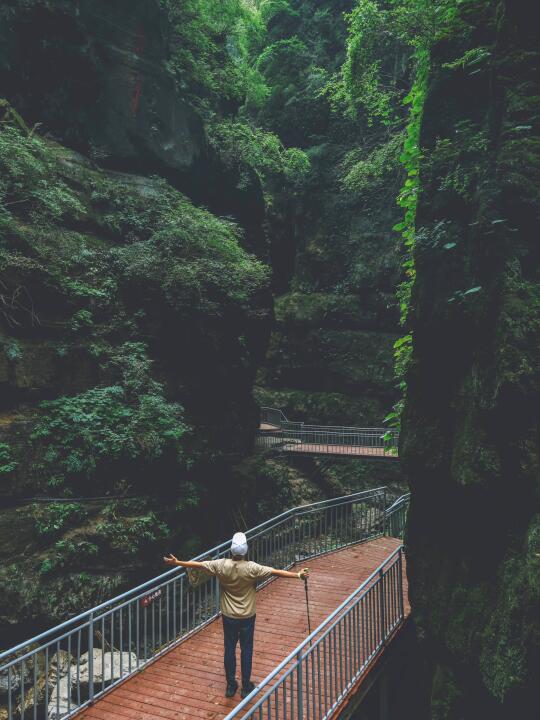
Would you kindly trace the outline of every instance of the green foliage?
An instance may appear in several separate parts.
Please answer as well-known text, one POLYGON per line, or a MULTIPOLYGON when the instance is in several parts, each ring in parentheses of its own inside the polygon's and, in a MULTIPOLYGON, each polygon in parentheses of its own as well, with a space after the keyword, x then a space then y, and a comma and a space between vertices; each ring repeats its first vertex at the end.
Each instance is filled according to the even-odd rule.
POLYGON ((249 47, 263 30, 263 23, 254 3, 238 0, 189 0, 179 3, 175 0, 160 0, 162 7, 166 10, 169 24, 172 30, 172 50, 169 69, 190 96, 193 103, 206 112, 210 112, 224 103, 241 104, 247 96, 254 104, 262 101, 266 94, 265 85, 260 75, 249 63, 249 47))
POLYGON ((152 229, 158 226, 163 215, 167 210, 174 196, 174 192, 164 181, 157 177, 152 178, 153 183, 148 188, 145 195, 136 185, 126 185, 105 177, 97 176, 91 178, 89 183, 90 197, 93 212, 97 215, 98 221, 104 230, 115 235, 119 235, 126 241, 148 236, 152 229))
MULTIPOLYGON (((318 56, 324 57, 323 49, 315 47, 305 39, 295 35, 288 38, 281 38, 264 46, 255 60, 257 68, 264 78, 268 88, 268 96, 256 116, 258 122, 264 127, 273 129, 287 145, 307 146, 312 137, 322 134, 326 125, 327 103, 322 94, 328 79, 328 72, 317 64, 318 56)), ((248 110, 252 110, 248 103, 248 110)))
MULTIPOLYGON (((405 278, 398 288, 397 294, 400 310, 401 324, 406 327, 408 318, 412 288, 416 274, 414 259, 414 249, 416 233, 416 211, 420 187, 419 174, 421 155, 419 137, 426 93, 430 61, 428 51, 419 47, 416 51, 417 73, 411 91, 405 100, 410 106, 410 112, 402 154, 400 158, 407 172, 405 183, 398 197, 398 204, 404 209, 404 220, 396 226, 395 230, 401 232, 403 251, 402 267, 405 278)), ((406 391, 406 376, 412 355, 413 339, 411 333, 406 333, 403 337, 397 340, 394 347, 395 374, 401 394, 401 398, 393 409, 387 420, 391 426, 399 427, 406 391)))
POLYGON ((248 312, 253 296, 266 286, 269 280, 269 268, 240 247, 240 230, 235 224, 215 217, 206 211, 195 207, 181 195, 164 189, 168 201, 163 207, 158 226, 147 239, 141 239, 111 252, 122 279, 131 283, 155 287, 156 291, 163 294, 169 305, 181 312, 201 312, 211 315, 220 315, 229 306, 239 305, 248 312))
POLYGON ((475 67, 482 64, 491 57, 491 52, 484 47, 478 47, 466 51, 463 56, 449 63, 443 63, 442 67, 446 69, 454 70, 458 69, 463 70, 473 68, 473 72, 477 72, 479 68, 475 67))
POLYGON ((470 0, 357 0, 355 6, 347 16, 349 32, 346 60, 338 76, 332 79, 328 92, 337 108, 346 106, 354 115, 361 106, 371 124, 376 121, 392 125, 400 119, 399 106, 403 98, 403 90, 398 84, 398 80, 387 60, 395 56, 397 52, 412 53, 415 61, 415 73, 422 73, 422 69, 417 63, 422 62, 422 53, 429 50, 432 44, 448 34, 459 22, 458 6, 470 0))
POLYGON ((469 200, 475 187, 481 161, 488 148, 488 143, 485 131, 480 131, 470 120, 466 120, 456 123, 453 136, 449 138, 438 138, 434 148, 424 163, 430 170, 430 174, 435 178, 439 177, 440 184, 439 189, 445 191, 452 191, 465 200, 469 200))
POLYGON ((349 39, 347 51, 347 58, 342 70, 343 82, 348 93, 352 109, 362 105, 370 120, 377 117, 387 124, 396 118, 394 110, 397 100, 397 90, 391 82, 383 82, 381 70, 383 57, 387 51, 389 42, 393 40, 387 25, 390 19, 389 13, 376 0, 359 0, 348 17, 349 29, 349 39))
MULTIPOLYGON (((5 124, 0 127, 0 169, 5 170, 0 185, 0 226, 4 224, 5 251, 0 246, 0 269, 12 272, 41 272, 75 307, 69 326, 74 333, 93 330, 96 309, 109 307, 118 295, 119 282, 152 284, 176 310, 217 315, 236 305, 249 312, 255 294, 265 288, 269 280, 269 270, 265 265, 244 251, 240 245, 241 233, 237 226, 191 204, 189 200, 158 178, 150 179, 143 191, 137 183, 120 182, 93 172, 84 172, 81 179, 85 191, 75 194, 61 177, 57 148, 48 145, 37 136, 29 137, 17 126, 5 124), (85 236, 63 228, 47 229, 51 222, 77 222, 83 218, 97 223, 101 231, 123 241, 125 246, 105 249, 99 242, 91 244, 85 236), (10 202, 14 202, 12 216, 10 202)), ((260 133, 251 137, 252 143, 245 145, 246 160, 255 164, 260 172, 271 169, 295 180, 306 170, 306 157, 294 149, 285 150, 276 137, 260 133), (256 145, 259 141, 266 149, 265 153, 256 145)))
POLYGON ((14 471, 18 467, 18 463, 13 457, 11 447, 7 444, 2 442, 0 445, 0 476, 9 474, 14 471))
POLYGON ((75 331, 79 330, 83 328, 92 326, 93 323, 92 314, 89 310, 81 309, 76 312, 73 316, 71 322, 71 328, 75 331))
POLYGON ((51 538, 56 537, 64 532, 68 528, 82 521, 87 517, 87 513, 79 503, 51 503, 47 504, 34 504, 32 507, 35 529, 38 535, 47 538, 51 538))
POLYGON ((20 344, 17 340, 10 338, 0 338, 0 346, 5 355, 8 359, 12 361, 20 359, 22 356, 22 350, 20 344))
POLYGON ((342 170, 344 174, 342 182, 344 189, 354 195, 368 195, 379 191, 387 185, 392 174, 396 174, 400 169, 400 157, 404 137, 402 133, 397 133, 392 135, 386 143, 377 146, 366 157, 363 150, 352 150, 346 157, 343 163, 342 170))
POLYGON ((411 91, 404 101, 410 105, 410 112, 402 154, 400 158, 407 172, 405 183, 398 197, 398 204, 404 209, 404 221, 393 228, 401 233, 405 252, 403 263, 405 278, 398 291, 402 325, 406 324, 412 286, 415 276, 414 260, 413 253, 415 241, 416 223, 416 212, 419 189, 419 172, 421 153, 419 141, 421 124, 426 94, 430 62, 428 50, 417 49, 417 73, 411 91))
POLYGON ((106 518, 96 526, 96 530, 102 538, 108 541, 112 549, 126 555, 135 555, 145 548, 154 543, 170 537, 170 530, 166 524, 158 518, 155 512, 151 511, 144 515, 133 517, 124 517, 116 515, 116 508, 112 505, 106 513, 106 518))
POLYGON ((128 343, 112 352, 108 368, 117 375, 121 384, 94 388, 73 397, 63 397, 41 403, 43 414, 36 424, 31 437, 35 441, 46 441, 47 445, 39 468, 52 486, 62 485, 66 478, 73 476, 90 478, 100 463, 110 464, 115 461, 142 459, 150 461, 160 457, 167 447, 175 450, 178 458, 182 457, 182 438, 189 429, 183 421, 183 409, 178 403, 169 403, 164 399, 162 386, 149 376, 151 366, 142 344, 128 343))
POLYGON ((44 575, 59 569, 63 569, 69 567, 84 567, 87 562, 98 555, 99 549, 96 544, 85 540, 76 541, 67 539, 57 541, 54 546, 52 553, 47 556, 42 562, 40 569, 40 573, 44 575))
POLYGON ((310 164, 307 154, 297 148, 285 148, 277 135, 259 129, 244 122, 225 121, 209 126, 209 140, 226 164, 230 166, 244 165, 254 170, 262 181, 273 175, 281 176, 285 180, 293 185, 299 185, 305 178, 310 168, 310 164))
MULTIPOLYGON (((358 0, 348 17, 349 35, 346 60, 338 77, 333 79, 333 88, 329 91, 335 106, 347 107, 354 114, 361 107, 370 123, 379 122, 390 126, 399 121, 401 100, 410 107, 402 153, 399 157, 408 175, 398 197, 398 203, 404 210, 404 220, 393 228, 402 234, 404 279, 397 291, 402 325, 407 325, 411 291, 415 277, 414 255, 417 199, 420 190, 419 173, 421 154, 419 139, 430 64, 430 47, 460 24, 459 6, 466 4, 468 0, 358 0), (413 82, 409 92, 404 98, 394 76, 383 63, 401 48, 401 52, 409 52, 413 59, 413 82)), ((344 181, 346 187, 360 191, 369 186, 383 170, 388 159, 387 151, 382 148, 375 151, 374 156, 352 167, 344 181)), ((408 333, 397 341, 394 348, 396 376, 403 395, 406 391, 406 375, 412 352, 412 336, 408 333)), ((457 165, 453 177, 446 177, 446 182, 453 183, 459 192, 466 192, 471 179, 462 175, 457 165)), ((457 65, 465 66, 482 62, 487 55, 479 50, 456 61, 457 65)), ((403 398, 387 417, 389 424, 398 425, 403 403, 403 398)))
POLYGON ((182 410, 179 405, 167 403, 160 397, 153 395, 143 395, 134 402, 130 402, 124 389, 120 385, 101 388, 94 388, 74 397, 61 397, 55 400, 42 402, 41 407, 46 413, 37 423, 32 435, 32 440, 47 439, 48 447, 44 459, 44 465, 55 469, 55 473, 91 475, 96 469, 98 461, 102 459, 109 461, 124 457, 135 459, 140 457, 153 458, 159 456, 168 442, 176 444, 187 430, 182 421, 182 410))
POLYGON ((4 120, 0 125, 0 224, 4 224, 11 220, 13 211, 23 212, 32 219, 50 223, 59 222, 65 215, 84 213, 84 208, 75 194, 59 177, 57 161, 50 152, 47 143, 34 133, 27 133, 17 124, 4 120))
POLYGON ((191 481, 184 481, 180 488, 180 494, 174 510, 178 512, 192 511, 200 506, 201 498, 201 491, 197 484, 191 481))

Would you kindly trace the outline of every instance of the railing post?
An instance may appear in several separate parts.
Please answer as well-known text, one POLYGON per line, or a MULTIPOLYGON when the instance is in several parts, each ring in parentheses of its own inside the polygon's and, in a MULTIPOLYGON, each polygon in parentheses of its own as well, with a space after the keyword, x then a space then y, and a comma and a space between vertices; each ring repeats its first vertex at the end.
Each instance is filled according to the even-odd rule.
POLYGON ((379 572, 379 618, 380 622, 381 644, 382 646, 385 642, 385 615, 386 615, 384 586, 385 578, 383 568, 381 568, 379 572))
POLYGON ((387 500, 387 496, 386 487, 383 492, 383 536, 386 535, 386 516, 387 500))
POLYGON ((302 720, 303 716, 303 675, 301 665, 301 650, 296 654, 297 682, 297 702, 298 720, 302 720))
POLYGON ((400 615, 400 619, 403 620, 404 614, 403 584, 403 547, 401 547, 398 557, 399 573, 399 601, 400 615))
POLYGON ((94 640, 94 632, 93 613, 91 613, 89 619, 89 624, 88 628, 89 632, 88 643, 88 672, 89 694, 89 701, 92 705, 94 696, 94 673, 93 662, 94 640))

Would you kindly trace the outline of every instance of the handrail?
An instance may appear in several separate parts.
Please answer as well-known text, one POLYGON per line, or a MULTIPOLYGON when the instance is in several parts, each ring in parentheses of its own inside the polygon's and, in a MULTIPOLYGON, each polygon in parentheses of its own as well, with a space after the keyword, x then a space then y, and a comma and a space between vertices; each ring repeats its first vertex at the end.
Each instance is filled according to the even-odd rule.
POLYGON ((387 508, 386 513, 388 514, 392 512, 396 508, 405 503, 408 503, 410 499, 410 492, 400 496, 387 508))
POLYGON ((406 524, 407 512, 410 500, 410 492, 397 498, 385 512, 386 528, 389 534, 395 537, 403 537, 406 524))
MULTIPOLYGON (((0 675, 7 676, 8 698, 8 720, 15 720, 14 709, 26 708, 30 716, 38 701, 46 707, 54 706, 56 720, 69 717, 218 616, 219 587, 216 578, 189 590, 185 571, 174 568, 0 654, 0 675), (61 658, 68 658, 66 668, 61 669, 61 658), (95 668, 102 671, 96 675, 95 668)), ((382 487, 292 508, 247 531, 251 558, 262 563, 290 567, 297 562, 379 536, 385 532, 386 487, 382 487)), ((199 555, 196 559, 225 557, 229 552, 230 541, 226 541, 199 555)))

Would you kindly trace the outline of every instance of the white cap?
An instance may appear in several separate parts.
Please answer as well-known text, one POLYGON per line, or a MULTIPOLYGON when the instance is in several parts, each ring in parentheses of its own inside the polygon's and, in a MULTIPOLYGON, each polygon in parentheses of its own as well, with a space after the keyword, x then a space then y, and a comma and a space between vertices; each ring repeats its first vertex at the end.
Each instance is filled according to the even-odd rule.
POLYGON ((244 533, 240 532, 236 532, 233 537, 231 544, 231 551, 233 555, 243 556, 247 554, 248 550, 247 539, 244 533))

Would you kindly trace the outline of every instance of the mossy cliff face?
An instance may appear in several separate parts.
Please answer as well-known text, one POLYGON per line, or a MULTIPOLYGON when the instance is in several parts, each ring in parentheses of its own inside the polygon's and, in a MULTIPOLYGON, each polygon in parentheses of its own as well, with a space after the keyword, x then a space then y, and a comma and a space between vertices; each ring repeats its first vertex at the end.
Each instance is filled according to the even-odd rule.
POLYGON ((210 152, 200 115, 184 98, 166 65, 169 51, 164 17, 157 2, 68 3, 58 2, 13 2, 2 6, 0 74, 7 101, 0 108, 0 527, 1 639, 7 645, 161 570, 160 557, 167 548, 189 556, 222 535, 236 495, 231 490, 232 466, 250 451, 258 411, 251 393, 256 368, 266 347, 270 317, 269 270, 252 252, 264 257, 263 192, 253 173, 243 183, 210 152), (26 502, 37 495, 58 498, 58 502, 26 502))
POLYGON ((409 374, 401 455, 413 490, 407 540, 410 597, 424 649, 432 664, 431 717, 448 719, 533 717, 539 705, 538 670, 540 663, 540 499, 539 403, 540 311, 538 226, 540 202, 540 169, 538 43, 528 3, 493 1, 463 6, 455 37, 435 45, 421 135, 422 155, 415 255, 417 277, 413 290, 411 314, 414 348, 409 374))
MULTIPOLYGON (((334 108, 324 90, 344 61, 347 31, 343 13, 351 11, 354 2, 320 3, 300 1, 289 3, 289 9, 276 15, 269 28, 269 49, 261 57, 261 68, 272 90, 260 120, 284 138, 305 148, 313 166, 302 198, 295 198, 294 206, 281 196, 270 210, 271 252, 274 276, 276 324, 265 363, 257 379, 259 401, 284 408, 289 417, 315 423, 379 426, 395 401, 391 348, 399 329, 393 289, 399 278, 399 263, 393 226, 400 217, 395 201, 402 177, 399 161, 400 131, 374 129, 361 114, 353 118, 334 108)), ((397 73, 403 73, 402 60, 396 56, 397 73)))
POLYGON ((22 3, 12 0, 4 11, 1 73, 3 89, 29 121, 42 123, 49 131, 68 140, 71 145, 100 160, 118 160, 143 166, 151 159, 155 164, 160 160, 179 172, 186 172, 204 158, 201 123, 195 112, 175 91, 172 77, 164 71, 168 48, 164 18, 158 3, 148 0, 132 2, 38 2, 22 3))
MULTIPOLYGON (((168 0, 80 0, 76 3, 57 0, 8 0, 3 4, 0 28, 0 82, 3 96, 9 98, 30 124, 38 123, 51 135, 105 167, 144 174, 156 173, 166 178, 195 201, 222 215, 233 214, 247 230, 246 245, 261 254, 265 248, 261 224, 264 218, 264 204, 260 186, 251 177, 239 187, 237 172, 226 167, 211 150, 200 114, 192 103, 194 91, 204 98, 207 91, 188 76, 187 67, 175 70, 178 39, 166 8, 168 0)), ((196 2, 185 8, 185 26, 197 19, 196 2)), ((224 73, 230 59, 224 54, 224 73)), ((217 40, 224 45, 226 36, 217 40)))

